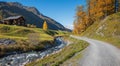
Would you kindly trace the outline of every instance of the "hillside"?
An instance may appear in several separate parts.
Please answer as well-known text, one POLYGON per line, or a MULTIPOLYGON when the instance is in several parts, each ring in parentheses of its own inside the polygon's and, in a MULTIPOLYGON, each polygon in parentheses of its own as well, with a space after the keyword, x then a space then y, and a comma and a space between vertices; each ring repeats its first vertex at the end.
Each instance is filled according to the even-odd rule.
POLYGON ((111 43, 120 48, 120 13, 115 13, 117 14, 113 14, 107 17, 103 20, 98 22, 96 22, 88 28, 85 32, 80 35, 85 36, 97 39, 105 41, 111 43))
POLYGON ((2 19, 12 16, 21 15, 25 18, 26 22, 26 24, 32 24, 36 25, 36 26, 41 28, 43 24, 44 20, 46 20, 48 24, 49 29, 58 30, 66 30, 66 28, 62 25, 56 21, 51 18, 48 17, 39 12, 35 7, 31 7, 25 6, 17 2, 0 2, 0 14, 2 17, 2 19))
POLYGON ((40 35, 40 39, 41 41, 46 40, 53 40, 53 36, 58 35, 62 35, 66 33, 62 31, 56 31, 52 30, 44 31, 43 29, 37 28, 29 28, 25 27, 17 26, 6 25, 0 24, 0 38, 10 38, 16 40, 27 40, 28 38, 28 34, 33 33, 38 33, 40 35))

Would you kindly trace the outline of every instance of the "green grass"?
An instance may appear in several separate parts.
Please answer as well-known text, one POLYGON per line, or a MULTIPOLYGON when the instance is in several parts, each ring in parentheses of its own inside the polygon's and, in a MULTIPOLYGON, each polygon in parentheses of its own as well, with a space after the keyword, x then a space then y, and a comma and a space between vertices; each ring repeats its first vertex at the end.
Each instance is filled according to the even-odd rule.
POLYGON ((104 20, 95 22, 94 24, 89 27, 86 31, 81 34, 81 36, 85 36, 96 39, 104 41, 110 43, 115 46, 119 48, 120 48, 120 13, 116 13, 116 14, 111 15, 105 18, 104 20))
POLYGON ((66 61, 62 64, 59 66, 70 66, 68 65, 75 66, 79 66, 79 60, 80 60, 82 56, 81 52, 76 53, 72 58, 71 58, 66 61))
POLYGON ((49 30, 45 31, 39 28, 29 28, 20 26, 6 25, 0 24, 0 38, 9 38, 17 40, 18 39, 25 39, 26 40, 29 33, 38 33, 40 35, 40 39, 41 41, 48 40, 53 40, 53 36, 61 35, 65 35, 65 33, 68 34, 66 32, 62 31, 49 30))
MULTIPOLYGON (((73 41, 73 43, 66 47, 61 50, 63 51, 60 51, 60 52, 49 56, 44 58, 45 59, 40 59, 39 61, 35 61, 28 64, 25 66, 46 66, 44 65, 53 66, 58 66, 62 64, 66 61, 71 58, 77 53, 81 51, 87 47, 88 46, 88 42, 87 44, 86 42, 71 38, 68 39, 71 41, 73 41)), ((79 54, 79 56, 80 56, 80 55, 79 54)))

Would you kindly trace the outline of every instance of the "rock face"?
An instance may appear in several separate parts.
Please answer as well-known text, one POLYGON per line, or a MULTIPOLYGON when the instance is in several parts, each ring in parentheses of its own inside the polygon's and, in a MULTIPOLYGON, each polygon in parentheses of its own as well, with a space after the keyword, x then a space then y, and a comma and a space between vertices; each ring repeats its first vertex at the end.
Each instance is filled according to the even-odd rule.
POLYGON ((7 45, 11 44, 15 44, 17 43, 13 40, 9 39, 0 39, 0 46, 2 44, 7 45))
POLYGON ((34 7, 23 6, 23 5, 17 2, 0 2, 0 17, 1 15, 3 19, 11 16, 22 15, 26 20, 26 24, 32 24, 36 25, 36 26, 41 28, 43 24, 43 23, 45 19, 48 25, 49 30, 50 29, 57 30, 66 30, 66 28, 62 25, 56 21, 46 16, 45 16, 41 13, 34 7))

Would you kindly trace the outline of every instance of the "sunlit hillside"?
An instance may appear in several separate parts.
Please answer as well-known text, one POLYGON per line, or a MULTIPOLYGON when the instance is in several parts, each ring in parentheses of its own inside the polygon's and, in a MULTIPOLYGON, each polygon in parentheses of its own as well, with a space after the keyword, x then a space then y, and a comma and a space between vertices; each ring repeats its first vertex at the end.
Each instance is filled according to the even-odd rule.
POLYGON ((114 14, 113 14, 107 17, 103 20, 96 22, 92 25, 84 32, 82 34, 83 36, 92 37, 90 38, 95 38, 106 41, 113 44, 118 47, 120 48, 120 13, 116 13, 114 14))
MULTIPOLYGON (((52 40, 53 38, 53 36, 57 35, 61 35, 66 33, 63 31, 56 31, 52 30, 44 31, 43 29, 37 28, 30 28, 19 26, 10 25, 6 25, 0 24, 0 38, 11 38, 16 40, 19 39, 25 39, 25 41, 28 37, 28 34, 33 33, 38 33, 40 37, 40 40, 52 40)), ((31 36, 31 38, 32 38, 32 37, 31 36)))

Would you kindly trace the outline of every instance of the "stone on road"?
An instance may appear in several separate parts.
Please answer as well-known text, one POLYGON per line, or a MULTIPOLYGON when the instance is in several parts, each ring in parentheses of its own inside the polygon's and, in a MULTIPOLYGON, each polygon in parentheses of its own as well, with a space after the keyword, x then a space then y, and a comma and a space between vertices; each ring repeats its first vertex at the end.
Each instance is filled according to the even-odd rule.
POLYGON ((83 53, 83 57, 79 60, 78 59, 79 65, 80 66, 120 66, 120 50, 117 48, 107 43, 100 41, 92 39, 91 39, 84 37, 71 36, 71 37, 82 40, 87 41, 90 45, 85 49, 83 53))

